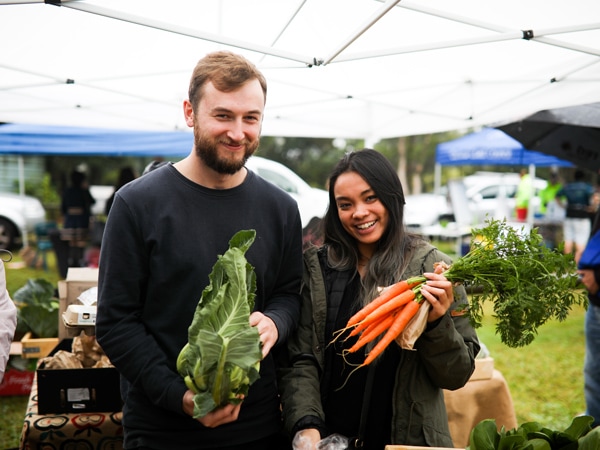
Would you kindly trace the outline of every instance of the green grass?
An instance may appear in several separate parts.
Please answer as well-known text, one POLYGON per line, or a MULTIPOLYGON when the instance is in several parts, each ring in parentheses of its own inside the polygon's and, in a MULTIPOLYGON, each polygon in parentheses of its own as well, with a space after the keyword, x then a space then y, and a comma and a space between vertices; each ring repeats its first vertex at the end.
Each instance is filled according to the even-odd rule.
MULTIPOLYGON (((573 417, 584 412, 583 383, 583 367, 584 345, 583 325, 585 311, 581 308, 575 309, 564 322, 549 322, 541 327, 538 335, 530 346, 513 349, 501 343, 495 332, 495 324, 487 307, 482 327, 477 330, 480 339, 488 348, 494 360, 495 368, 501 371, 508 383, 515 408, 518 423, 534 421, 552 429, 563 429, 569 425, 573 417)), ((18 447, 22 423, 27 403, 27 397, 0 397, 0 449, 18 447)), ((28 268, 18 269, 7 268, 7 285, 11 294, 30 278, 45 278, 54 283, 61 279, 51 258, 51 267, 48 272, 28 268)), ((450 255, 454 247, 452 243, 435 243, 450 255)), ((20 261, 16 255, 14 261, 20 261)))

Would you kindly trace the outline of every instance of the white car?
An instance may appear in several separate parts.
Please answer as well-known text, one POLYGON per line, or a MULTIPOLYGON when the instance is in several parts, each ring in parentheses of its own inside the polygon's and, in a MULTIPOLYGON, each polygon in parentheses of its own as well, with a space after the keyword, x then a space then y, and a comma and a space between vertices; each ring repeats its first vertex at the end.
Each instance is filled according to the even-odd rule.
POLYGON ((253 156, 246 162, 246 167, 256 173, 263 178, 279 187, 288 193, 297 202, 301 217, 302 225, 305 228, 313 217, 322 218, 326 212, 329 202, 328 192, 322 189, 313 188, 294 172, 283 164, 264 158, 257 156, 253 156))
MULTIPOLYGON (((504 218, 509 219, 513 217, 516 205, 516 194, 520 181, 520 175, 517 173, 508 173, 480 172, 463 179, 466 189, 466 195, 474 222, 479 223, 483 223, 487 215, 488 216, 498 219, 504 218)), ((534 194, 529 206, 533 208, 534 213, 539 211, 540 203, 539 192, 546 187, 547 181, 536 177, 533 184, 534 194)))
MULTIPOLYGON (((459 189, 449 189, 449 185, 444 187, 441 194, 426 193, 406 196, 406 203, 404 212, 406 225, 411 231, 426 234, 440 225, 443 221, 457 222, 463 225, 483 224, 488 217, 511 220, 514 214, 516 202, 515 197, 520 179, 519 173, 478 172, 458 180, 451 180, 450 184, 457 185, 459 189), (459 212, 454 210, 458 204, 460 208, 459 212), (454 197, 447 192, 454 192, 454 197)), ((534 178, 534 196, 531 202, 534 213, 540 209, 539 191, 545 187, 547 182, 539 178, 534 178)))
POLYGON ((417 194, 407 195, 405 199, 404 216, 404 222, 410 231, 421 234, 427 234, 427 229, 431 227, 440 224, 444 219, 452 220, 452 209, 449 203, 446 195, 430 193, 417 194))
MULTIPOLYGON (((246 167, 268 181, 274 184, 286 192, 295 199, 298 205, 301 217, 302 227, 306 227, 309 222, 313 217, 322 218, 327 210, 329 201, 328 192, 324 190, 312 187, 293 171, 281 163, 258 156, 253 156, 246 162, 246 167)), ((92 185, 90 191, 96 202, 92 207, 92 215, 100 215, 104 214, 104 206, 114 189, 112 186, 92 185)))
POLYGON ((46 212, 42 204, 37 198, 30 196, 22 195, 14 193, 0 192, 0 248, 10 250, 21 246, 28 233, 35 232, 35 226, 46 221, 46 212))

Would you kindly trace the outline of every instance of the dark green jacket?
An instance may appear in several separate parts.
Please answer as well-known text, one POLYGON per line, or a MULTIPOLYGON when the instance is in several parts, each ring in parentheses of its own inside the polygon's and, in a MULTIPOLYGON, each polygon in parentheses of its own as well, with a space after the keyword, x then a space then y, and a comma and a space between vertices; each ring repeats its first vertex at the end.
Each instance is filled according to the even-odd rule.
MULTIPOLYGON (((424 446, 453 447, 448 422, 442 389, 454 390, 463 387, 470 377, 475 367, 475 357, 479 349, 479 343, 475 332, 466 315, 451 315, 450 310, 435 326, 427 329, 416 342, 414 350, 402 350, 394 390, 394 400, 392 432, 392 444, 424 446)), ((300 324, 296 334, 288 341, 288 364, 280 369, 280 388, 286 429, 291 433, 298 421, 306 416, 315 416, 326 422, 321 404, 320 383, 325 365, 324 359, 326 314, 327 308, 325 295, 326 289, 316 247, 307 250, 304 255, 303 302, 300 324)), ((451 262, 448 257, 428 244, 417 251, 402 278, 406 278, 433 271, 433 263, 439 261, 451 262)), ((466 292, 460 285, 455 291, 455 303, 452 310, 467 301, 466 292)))

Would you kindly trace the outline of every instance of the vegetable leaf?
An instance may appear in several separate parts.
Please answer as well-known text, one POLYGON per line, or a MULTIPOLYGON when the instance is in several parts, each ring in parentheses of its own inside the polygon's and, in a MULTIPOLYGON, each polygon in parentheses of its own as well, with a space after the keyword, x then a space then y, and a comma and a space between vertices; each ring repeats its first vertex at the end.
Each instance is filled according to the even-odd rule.
POLYGON ((184 378, 188 387, 195 392, 194 418, 201 417, 216 408, 229 403, 239 403, 248 392, 249 386, 259 378, 259 366, 262 356, 258 331, 249 325, 249 316, 254 306, 256 286, 256 275, 253 267, 246 261, 245 254, 254 241, 256 234, 255 230, 242 230, 234 235, 229 243, 229 248, 223 255, 219 255, 210 275, 210 282, 203 292, 188 331, 188 344, 181 350, 177 363, 178 371, 184 378))
POLYGON ((520 347, 530 344, 536 335, 538 327, 551 319, 564 320, 573 306, 587 304, 587 298, 582 291, 574 260, 571 255, 565 255, 558 249, 551 249, 545 246, 542 237, 535 228, 528 232, 523 228, 519 230, 502 221, 491 219, 486 227, 473 230, 472 248, 466 255, 457 259, 444 274, 449 280, 462 283, 473 292, 469 306, 468 314, 474 327, 480 327, 483 314, 483 304, 487 301, 493 302, 494 317, 496 321, 496 331, 500 336, 502 342, 510 347, 520 347))
POLYGON ((24 286, 15 291, 13 297, 18 309, 18 322, 21 326, 25 325, 25 329, 31 331, 34 336, 38 338, 49 338, 58 336, 59 310, 59 302, 55 295, 55 289, 53 284, 42 278, 36 279, 29 279, 24 286))

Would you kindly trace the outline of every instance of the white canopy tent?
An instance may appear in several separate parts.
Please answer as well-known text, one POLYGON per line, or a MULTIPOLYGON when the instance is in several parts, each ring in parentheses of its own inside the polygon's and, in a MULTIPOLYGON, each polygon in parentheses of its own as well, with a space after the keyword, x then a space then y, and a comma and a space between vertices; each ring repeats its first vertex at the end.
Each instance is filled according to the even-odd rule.
POLYGON ((38 1, 0 0, 0 122, 158 130, 185 129, 181 109, 192 67, 206 52, 226 48, 246 55, 261 68, 270 82, 263 134, 274 136, 365 138, 369 144, 383 138, 468 128, 513 119, 541 109, 600 101, 600 3, 596 0, 410 0, 166 0, 106 0, 38 1))

